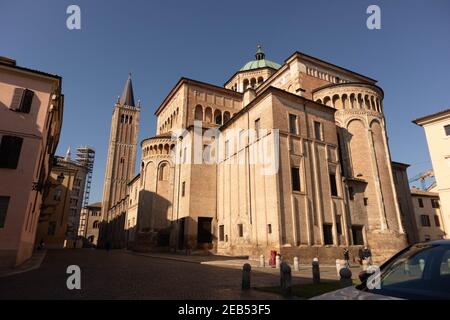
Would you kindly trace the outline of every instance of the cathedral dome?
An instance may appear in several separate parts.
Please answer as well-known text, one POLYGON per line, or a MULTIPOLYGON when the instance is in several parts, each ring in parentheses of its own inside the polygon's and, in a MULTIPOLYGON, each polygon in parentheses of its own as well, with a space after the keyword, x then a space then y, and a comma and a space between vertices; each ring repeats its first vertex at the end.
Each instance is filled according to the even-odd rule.
POLYGON ((282 66, 281 65, 272 61, 265 59, 265 55, 263 51, 262 50, 261 45, 258 45, 258 47, 257 51, 255 55, 255 60, 250 61, 243 66, 239 71, 247 71, 260 68, 271 68, 276 70, 280 68, 282 66))

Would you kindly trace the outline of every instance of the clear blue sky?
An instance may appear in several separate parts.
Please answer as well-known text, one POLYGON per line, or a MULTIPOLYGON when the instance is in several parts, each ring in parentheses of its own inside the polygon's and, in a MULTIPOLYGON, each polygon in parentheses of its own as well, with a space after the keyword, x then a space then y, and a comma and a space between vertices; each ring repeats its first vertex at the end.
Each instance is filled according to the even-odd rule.
POLYGON ((411 123, 411 119, 450 107, 450 0, 412 1, 344 1, 206 1, 136 1, 110 1, 48 0, 42 1, 0 0, 0 55, 16 58, 19 65, 54 73, 63 77, 63 89, 65 96, 65 110, 62 136, 57 153, 64 154, 68 146, 91 145, 97 150, 91 202, 101 199, 112 108, 117 96, 121 94, 128 73, 132 71, 135 96, 142 100, 140 140, 155 133, 155 120, 153 113, 168 92, 181 76, 221 85, 242 65, 253 58, 256 44, 262 43, 268 59, 281 62, 296 50, 301 51, 376 79, 385 92, 384 102, 392 160, 410 163, 409 176, 431 167, 423 129, 411 123), (70 32, 66 27, 66 7, 71 4, 80 5, 82 12, 82 30, 70 32), (371 3, 381 6, 382 29, 371 31, 366 28, 366 9, 371 3))

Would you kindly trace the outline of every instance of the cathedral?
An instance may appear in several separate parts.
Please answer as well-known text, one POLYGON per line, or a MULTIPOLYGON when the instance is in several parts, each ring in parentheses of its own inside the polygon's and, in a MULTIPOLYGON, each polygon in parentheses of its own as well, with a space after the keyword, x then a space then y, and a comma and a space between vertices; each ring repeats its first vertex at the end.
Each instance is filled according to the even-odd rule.
POLYGON ((262 47, 258 46, 255 58, 237 71, 221 86, 185 78, 180 79, 155 111, 157 122, 156 134, 137 143, 139 123, 140 103, 135 103, 131 78, 127 80, 123 94, 116 102, 113 112, 102 205, 103 220, 98 244, 141 251, 203 250, 225 255, 269 256, 271 250, 277 251, 286 259, 296 256, 305 261, 317 257, 322 261, 332 261, 342 257, 342 248, 349 248, 354 257, 361 246, 370 246, 376 261, 382 261, 406 245, 407 241, 397 197, 384 118, 383 90, 376 85, 376 80, 300 52, 293 53, 281 64, 266 59, 262 47), (135 174, 137 147, 141 149, 140 171, 135 174))

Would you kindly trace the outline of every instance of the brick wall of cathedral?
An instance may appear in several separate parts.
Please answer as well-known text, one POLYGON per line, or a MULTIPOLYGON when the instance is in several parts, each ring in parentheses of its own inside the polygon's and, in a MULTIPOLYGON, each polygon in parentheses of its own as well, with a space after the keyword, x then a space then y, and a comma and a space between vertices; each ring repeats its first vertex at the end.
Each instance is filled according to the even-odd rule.
MULTIPOLYGON (((205 228, 211 228, 211 244, 204 247, 226 254, 257 254, 276 249, 288 255, 298 255, 308 259, 319 254, 326 259, 334 259, 341 254, 341 247, 350 246, 354 252, 361 245, 371 245, 376 259, 383 260, 405 244, 393 180, 382 101, 384 92, 375 85, 375 80, 300 54, 293 54, 279 70, 270 70, 264 73, 252 70, 238 73, 226 85, 227 89, 187 79, 180 80, 157 111, 157 135, 142 142, 142 160, 139 181, 138 204, 128 220, 136 218, 135 240, 140 250, 161 246, 182 248, 186 246, 196 247, 206 239, 198 234, 205 228), (192 128, 194 121, 202 121, 205 128, 218 128, 223 134, 232 128, 247 129, 252 127, 256 118, 260 119, 261 128, 280 129, 280 171, 272 177, 259 175, 257 166, 239 166, 227 163, 227 158, 216 164, 191 164, 194 157, 192 143, 196 134, 192 128), (300 190, 292 190, 292 170, 300 170, 300 190), (289 114, 296 115, 299 133, 294 135, 289 128, 289 114), (246 101, 242 92, 247 85, 256 89, 256 97, 246 101), (173 140, 171 136, 178 129, 185 129, 184 137, 173 140), (315 135, 316 123, 321 123, 322 140, 315 135), (174 155, 182 162, 173 162, 174 155), (269 87, 280 88, 285 94, 269 87), (263 81, 257 81, 260 73, 263 81)), ((127 192, 119 182, 112 197, 117 200, 127 192)), ((123 173, 120 167, 116 167, 119 179, 123 173)), ((123 155, 122 150, 117 153, 116 161, 123 155)), ((211 142, 205 139, 200 144, 207 145, 211 142)), ((246 152, 242 149, 233 156, 246 152)))

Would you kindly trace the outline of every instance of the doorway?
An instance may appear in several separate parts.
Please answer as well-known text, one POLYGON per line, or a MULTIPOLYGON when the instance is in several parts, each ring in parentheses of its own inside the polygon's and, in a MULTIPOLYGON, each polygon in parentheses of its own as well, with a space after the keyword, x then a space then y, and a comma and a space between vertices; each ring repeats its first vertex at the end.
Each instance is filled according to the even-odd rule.
POLYGON ((198 220, 197 241, 198 244, 212 243, 212 218, 206 217, 199 217, 198 220))

